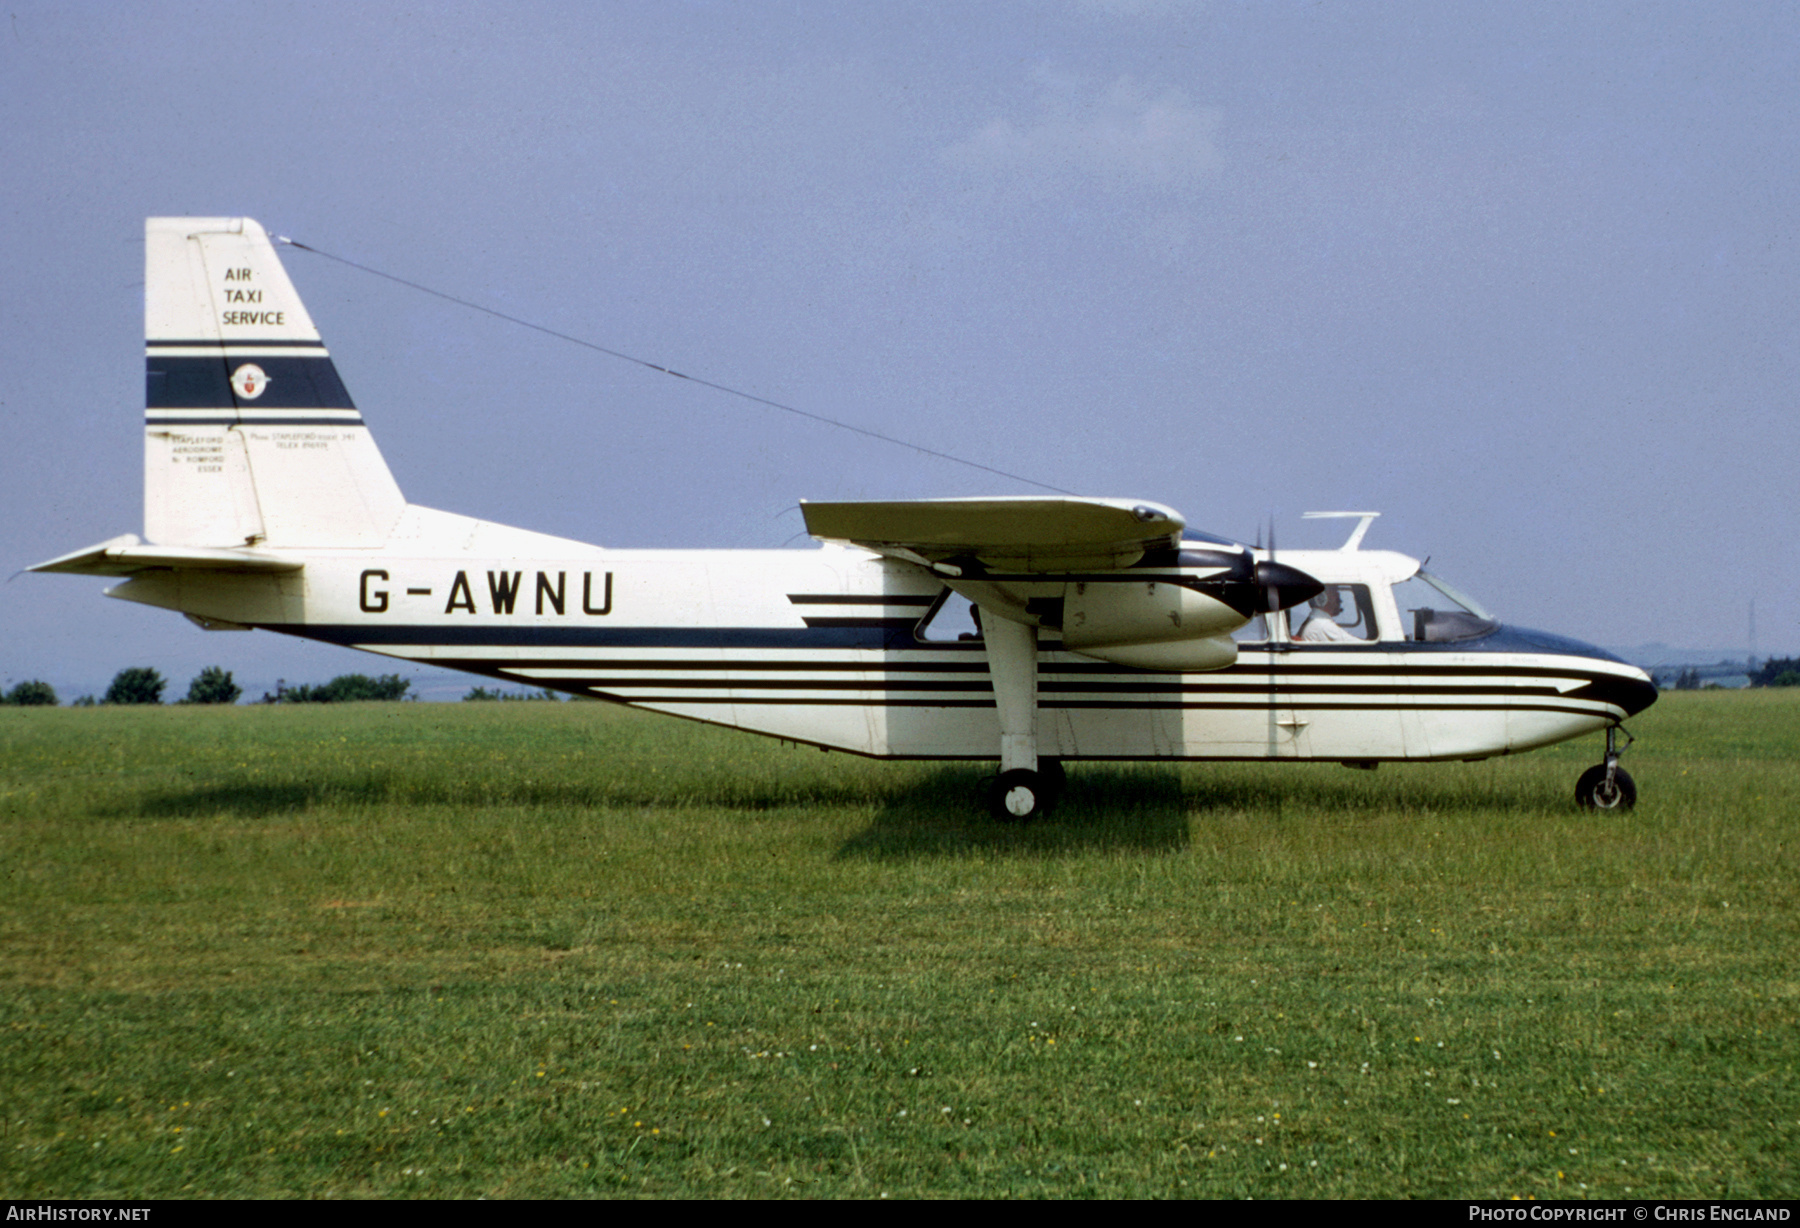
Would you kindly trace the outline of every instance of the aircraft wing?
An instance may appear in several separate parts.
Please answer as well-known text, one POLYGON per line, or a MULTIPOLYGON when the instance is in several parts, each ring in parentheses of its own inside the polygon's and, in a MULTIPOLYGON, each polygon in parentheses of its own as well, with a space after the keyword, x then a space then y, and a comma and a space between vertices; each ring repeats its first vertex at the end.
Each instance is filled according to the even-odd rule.
POLYGON ((1153 547, 1178 546, 1185 519, 1168 506, 1136 500, 1026 497, 870 502, 801 502, 808 532, 821 540, 846 542, 955 576, 972 560, 991 570, 1041 573, 1128 567, 1153 547))
POLYGON ((234 548, 168 547, 145 545, 133 534, 126 535, 26 568, 30 572, 76 574, 125 577, 149 570, 201 570, 217 572, 262 573, 294 572, 303 569, 302 561, 234 548))

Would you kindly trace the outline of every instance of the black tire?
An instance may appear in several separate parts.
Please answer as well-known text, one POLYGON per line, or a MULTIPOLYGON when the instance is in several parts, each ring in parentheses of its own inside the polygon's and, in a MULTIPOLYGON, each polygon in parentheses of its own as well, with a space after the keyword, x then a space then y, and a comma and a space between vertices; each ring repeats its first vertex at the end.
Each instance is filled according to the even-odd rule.
POLYGON ((990 812, 996 820, 1005 823, 1018 823, 1029 822, 1047 811, 1052 800, 1052 792, 1041 773, 1025 769, 1014 769, 1001 773, 990 785, 988 799, 990 812))
POLYGON ((1595 765, 1582 774, 1576 787, 1576 800, 1581 807, 1588 810, 1613 811, 1621 812, 1630 810, 1634 807, 1637 795, 1634 780, 1622 769, 1614 769, 1612 789, 1608 789, 1606 781, 1606 769, 1604 765, 1595 765))

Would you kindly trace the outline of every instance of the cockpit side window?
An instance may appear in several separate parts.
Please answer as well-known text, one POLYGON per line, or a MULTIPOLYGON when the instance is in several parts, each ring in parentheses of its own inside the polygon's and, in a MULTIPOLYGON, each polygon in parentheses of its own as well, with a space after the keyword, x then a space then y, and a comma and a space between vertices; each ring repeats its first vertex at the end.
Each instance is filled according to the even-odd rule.
POLYGON ((1298 607, 1289 613, 1290 622, 1297 622, 1300 628, 1294 637, 1296 641, 1321 643, 1370 642, 1376 638, 1376 626, 1369 587, 1361 584, 1329 585, 1304 608, 1298 607))

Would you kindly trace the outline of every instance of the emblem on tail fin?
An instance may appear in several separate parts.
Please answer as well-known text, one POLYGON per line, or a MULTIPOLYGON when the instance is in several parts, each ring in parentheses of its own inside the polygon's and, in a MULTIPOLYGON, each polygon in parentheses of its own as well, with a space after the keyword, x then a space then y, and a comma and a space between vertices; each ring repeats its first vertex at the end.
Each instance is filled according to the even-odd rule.
POLYGON ((268 386, 268 379, 262 368, 254 364, 243 364, 233 372, 231 380, 233 389, 238 397, 243 400, 254 400, 261 396, 268 386))

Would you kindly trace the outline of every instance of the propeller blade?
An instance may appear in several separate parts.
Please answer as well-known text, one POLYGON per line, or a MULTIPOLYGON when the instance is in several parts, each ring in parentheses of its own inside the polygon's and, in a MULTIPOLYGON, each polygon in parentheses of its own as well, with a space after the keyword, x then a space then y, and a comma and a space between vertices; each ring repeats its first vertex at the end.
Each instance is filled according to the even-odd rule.
POLYGON ((1284 607, 1279 603, 1279 592, 1276 586, 1261 577, 1263 566, 1273 566, 1276 561, 1276 525, 1273 510, 1268 520, 1269 536, 1269 548, 1266 563, 1257 567, 1259 581, 1262 585, 1265 612, 1272 613, 1284 607))

